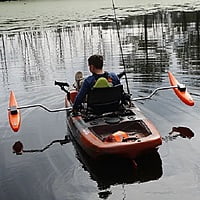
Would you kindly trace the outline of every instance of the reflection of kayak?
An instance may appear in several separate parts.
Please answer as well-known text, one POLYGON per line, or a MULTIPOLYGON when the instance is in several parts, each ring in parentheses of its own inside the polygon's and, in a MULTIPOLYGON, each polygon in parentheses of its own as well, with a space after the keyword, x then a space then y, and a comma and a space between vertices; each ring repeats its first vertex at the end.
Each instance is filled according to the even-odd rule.
POLYGON ((168 72, 169 80, 171 85, 174 86, 178 86, 177 88, 173 88, 173 89, 176 94, 180 99, 182 101, 186 104, 190 106, 193 106, 194 104, 194 102, 191 96, 188 92, 186 88, 184 86, 183 89, 180 87, 179 86, 181 85, 176 79, 171 72, 168 72))
POLYGON ((100 190, 103 189, 110 188, 111 185, 122 184, 128 184, 138 182, 147 182, 153 180, 159 179, 162 175, 162 162, 159 153, 156 151, 152 151, 140 157, 136 158, 135 163, 137 163, 137 167, 135 166, 133 161, 129 159, 109 157, 109 158, 101 160, 95 160, 88 156, 76 142, 76 141, 72 140, 77 154, 77 157, 83 165, 83 168, 87 170, 90 174, 91 178, 96 181, 100 190))
POLYGON ((20 111, 16 108, 18 107, 16 99, 14 94, 12 90, 10 93, 9 103, 9 107, 10 109, 8 111, 8 116, 10 125, 13 130, 13 131, 17 132, 20 127, 21 121, 21 116, 20 111))
MULTIPOLYGON (((123 110, 113 112, 105 113, 101 115, 94 115, 86 114, 88 115, 81 114, 76 116, 75 117, 71 111, 67 111, 67 122, 71 132, 73 136, 77 142, 90 156, 94 158, 98 158, 112 155, 122 157, 133 159, 142 154, 150 150, 158 147, 162 142, 161 137, 158 131, 154 125, 144 116, 138 108, 133 105, 127 107, 123 110)), ((66 107, 71 107, 70 95, 66 95, 66 107)), ((70 93, 74 95, 74 91, 70 93)))
MULTIPOLYGON (((82 167, 90 173, 90 177, 95 181, 96 181, 100 190, 103 189, 110 188, 111 185, 140 182, 145 182, 158 179, 162 176, 162 161, 159 154, 156 150, 150 151, 146 154, 139 157, 134 160, 116 157, 110 157, 100 160, 91 158, 77 143, 70 134, 66 135, 64 139, 54 140, 45 146, 39 149, 23 149, 24 146, 22 142, 18 141, 13 145, 13 153, 16 153, 16 155, 21 155, 25 153, 38 153, 43 152, 51 147, 53 144, 58 143, 62 145, 72 142, 76 152, 76 156, 83 166, 82 167)), ((105 195, 104 191, 98 194, 105 195)))

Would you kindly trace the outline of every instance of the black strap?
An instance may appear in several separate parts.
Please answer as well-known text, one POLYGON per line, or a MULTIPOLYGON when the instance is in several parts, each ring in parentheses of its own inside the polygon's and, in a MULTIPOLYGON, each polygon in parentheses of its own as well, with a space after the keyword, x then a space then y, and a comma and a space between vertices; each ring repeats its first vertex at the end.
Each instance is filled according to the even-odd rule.
POLYGON ((103 74, 97 74, 93 73, 93 75, 95 79, 96 82, 100 77, 103 77, 107 79, 109 78, 109 76, 108 72, 105 71, 103 74))

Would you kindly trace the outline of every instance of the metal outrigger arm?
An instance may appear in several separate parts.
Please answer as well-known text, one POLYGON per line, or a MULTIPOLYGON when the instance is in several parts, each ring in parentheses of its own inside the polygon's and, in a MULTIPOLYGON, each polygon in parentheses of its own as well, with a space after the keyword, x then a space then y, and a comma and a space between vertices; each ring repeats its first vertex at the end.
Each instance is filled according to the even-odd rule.
POLYGON ((186 89, 185 85, 181 84, 179 85, 173 86, 161 87, 155 89, 155 91, 154 89, 152 93, 145 97, 138 97, 131 99, 131 101, 144 100, 149 99, 157 93, 158 91, 172 89, 177 88, 181 91, 185 91, 186 89))
POLYGON ((51 109, 41 104, 31 104, 33 105, 28 105, 16 107, 15 108, 11 107, 13 108, 8 108, 8 111, 10 111, 14 113, 16 109, 16 112, 19 108, 19 110, 22 109, 30 108, 39 107, 49 112, 54 112, 67 111, 72 109, 72 107, 62 108, 55 109, 51 109))

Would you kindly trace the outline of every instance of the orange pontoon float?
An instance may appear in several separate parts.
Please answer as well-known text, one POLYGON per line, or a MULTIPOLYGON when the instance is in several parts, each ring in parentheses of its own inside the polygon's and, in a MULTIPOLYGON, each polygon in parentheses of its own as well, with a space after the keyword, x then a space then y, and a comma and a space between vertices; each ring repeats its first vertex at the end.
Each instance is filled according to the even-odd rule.
POLYGON ((180 99, 181 101, 190 106, 193 106, 194 104, 194 102, 191 96, 188 92, 185 86, 179 83, 177 80, 169 70, 168 74, 169 80, 171 85, 174 86, 178 86, 174 88, 173 89, 176 94, 180 99))
POLYGON ((9 101, 9 105, 8 116, 10 125, 13 131, 16 132, 19 130, 21 122, 21 115, 19 110, 17 109, 18 105, 13 91, 11 91, 10 94, 9 101))

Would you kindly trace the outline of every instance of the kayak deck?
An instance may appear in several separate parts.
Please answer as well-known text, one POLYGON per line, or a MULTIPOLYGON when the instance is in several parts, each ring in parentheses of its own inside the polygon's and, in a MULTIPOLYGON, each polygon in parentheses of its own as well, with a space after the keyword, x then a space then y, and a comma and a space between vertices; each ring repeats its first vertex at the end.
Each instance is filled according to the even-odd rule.
POLYGON ((134 106, 130 107, 132 108, 128 108, 129 114, 124 114, 119 112, 115 113, 107 114, 101 116, 97 116, 89 119, 85 119, 80 115, 74 117, 72 113, 68 112, 67 117, 67 123, 71 133, 73 137, 80 146, 92 157, 96 159, 108 156, 115 156, 133 159, 150 150, 155 149, 162 144, 162 140, 160 134, 153 124, 146 118, 144 116, 138 108, 134 106))
MULTIPOLYGON (((92 121, 92 124, 97 124, 97 125, 89 127, 90 130, 98 137, 103 141, 104 139, 110 135, 119 131, 121 131, 127 133, 128 136, 132 137, 132 139, 136 139, 150 135, 151 133, 146 127, 143 121, 141 120, 133 120, 135 121, 129 120, 125 120, 124 118, 124 122, 117 123, 111 124, 110 123, 108 120, 110 119, 108 118, 102 118, 97 121, 92 121)), ((113 120, 112 117, 111 120, 113 120)), ((117 117, 116 119, 118 119, 117 117)))

